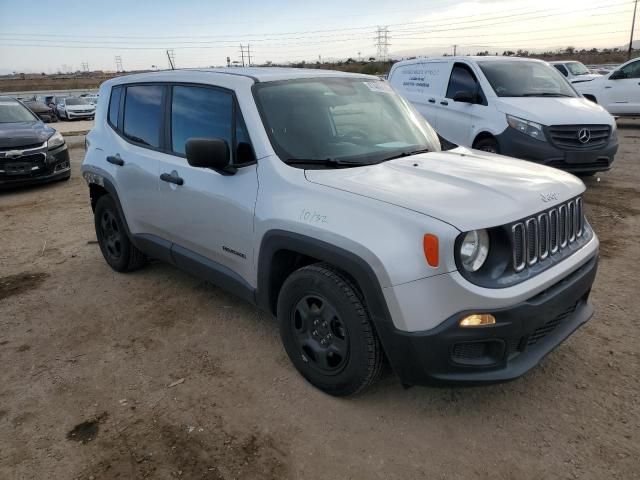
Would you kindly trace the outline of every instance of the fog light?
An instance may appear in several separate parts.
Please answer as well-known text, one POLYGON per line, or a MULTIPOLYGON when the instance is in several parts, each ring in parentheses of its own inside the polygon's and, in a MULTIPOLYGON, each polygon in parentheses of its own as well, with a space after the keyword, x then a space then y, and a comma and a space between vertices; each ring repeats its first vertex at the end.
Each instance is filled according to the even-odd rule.
POLYGON ((495 317, 490 314, 472 314, 462 319, 458 324, 462 327, 473 327, 487 325, 491 325, 496 323, 495 317))

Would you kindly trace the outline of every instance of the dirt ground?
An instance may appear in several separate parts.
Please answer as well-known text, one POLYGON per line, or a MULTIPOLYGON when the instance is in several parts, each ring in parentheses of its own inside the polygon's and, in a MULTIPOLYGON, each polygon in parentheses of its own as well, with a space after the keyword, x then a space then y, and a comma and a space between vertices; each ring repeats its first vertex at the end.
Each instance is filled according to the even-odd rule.
POLYGON ((403 479, 632 479, 640 475, 640 341, 639 328, 640 188, 640 121, 620 122, 621 148, 612 171, 587 180, 587 214, 602 241, 600 270, 591 296, 597 310, 594 318, 525 377, 508 384, 473 388, 403 388, 391 373, 364 395, 349 399, 334 399, 311 387, 294 371, 281 346, 274 320, 229 294, 159 262, 133 274, 116 274, 108 268, 97 247, 86 186, 78 173, 84 150, 72 149, 73 175, 71 181, 0 194, 0 478, 5 479, 403 479))

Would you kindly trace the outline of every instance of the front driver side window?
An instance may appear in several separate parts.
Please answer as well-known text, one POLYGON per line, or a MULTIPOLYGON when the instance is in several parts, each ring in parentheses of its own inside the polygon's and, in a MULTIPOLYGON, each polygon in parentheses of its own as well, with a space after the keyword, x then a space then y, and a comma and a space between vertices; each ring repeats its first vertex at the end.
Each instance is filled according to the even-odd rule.
POLYGON ((468 67, 458 64, 453 67, 448 86, 446 96, 448 98, 453 99, 456 94, 460 92, 467 92, 474 94, 478 92, 478 83, 474 74, 470 71, 468 67))
POLYGON ((633 79, 640 78, 640 60, 631 63, 620 69, 622 76, 621 78, 633 79))

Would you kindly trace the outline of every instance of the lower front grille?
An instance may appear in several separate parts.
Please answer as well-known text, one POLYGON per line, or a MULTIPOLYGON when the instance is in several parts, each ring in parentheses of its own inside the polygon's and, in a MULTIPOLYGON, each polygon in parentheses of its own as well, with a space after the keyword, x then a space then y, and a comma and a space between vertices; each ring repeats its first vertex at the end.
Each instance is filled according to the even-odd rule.
POLYGON ((604 169, 609 168, 610 164, 609 160, 605 158, 600 158, 592 162, 574 163, 567 162, 564 160, 552 160, 544 165, 564 170, 579 169, 594 169, 592 168, 604 169))
POLYGON ((542 326, 538 328, 531 333, 527 339, 527 346, 531 346, 534 345, 556 329, 568 316, 574 313, 577 307, 577 303, 568 308, 562 313, 549 321, 542 326))

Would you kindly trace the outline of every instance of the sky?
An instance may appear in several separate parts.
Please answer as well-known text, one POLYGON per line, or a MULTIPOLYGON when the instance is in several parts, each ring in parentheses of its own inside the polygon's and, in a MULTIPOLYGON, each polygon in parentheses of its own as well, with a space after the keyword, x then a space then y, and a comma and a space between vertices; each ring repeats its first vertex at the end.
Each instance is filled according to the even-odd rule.
MULTIPOLYGON (((296 1, 292 0, 253 1, 245 0, 222 1, 214 0, 34 0, 28 1, 0 0, 0 73, 77 71, 86 68, 93 70, 116 70, 116 56, 120 56, 124 70, 168 68, 167 49, 172 49, 176 67, 225 66, 227 57, 232 61, 241 61, 240 45, 249 46, 253 63, 262 64, 270 61, 275 63, 377 57, 376 34, 378 26, 388 28, 388 52, 391 57, 453 53, 455 44, 458 55, 488 50, 492 53, 518 49, 539 50, 568 47, 587 48, 621 47, 628 44, 634 0, 539 0, 535 2, 508 0, 349 0, 296 1)), ((636 31, 640 22, 640 12, 636 21, 636 31)))

